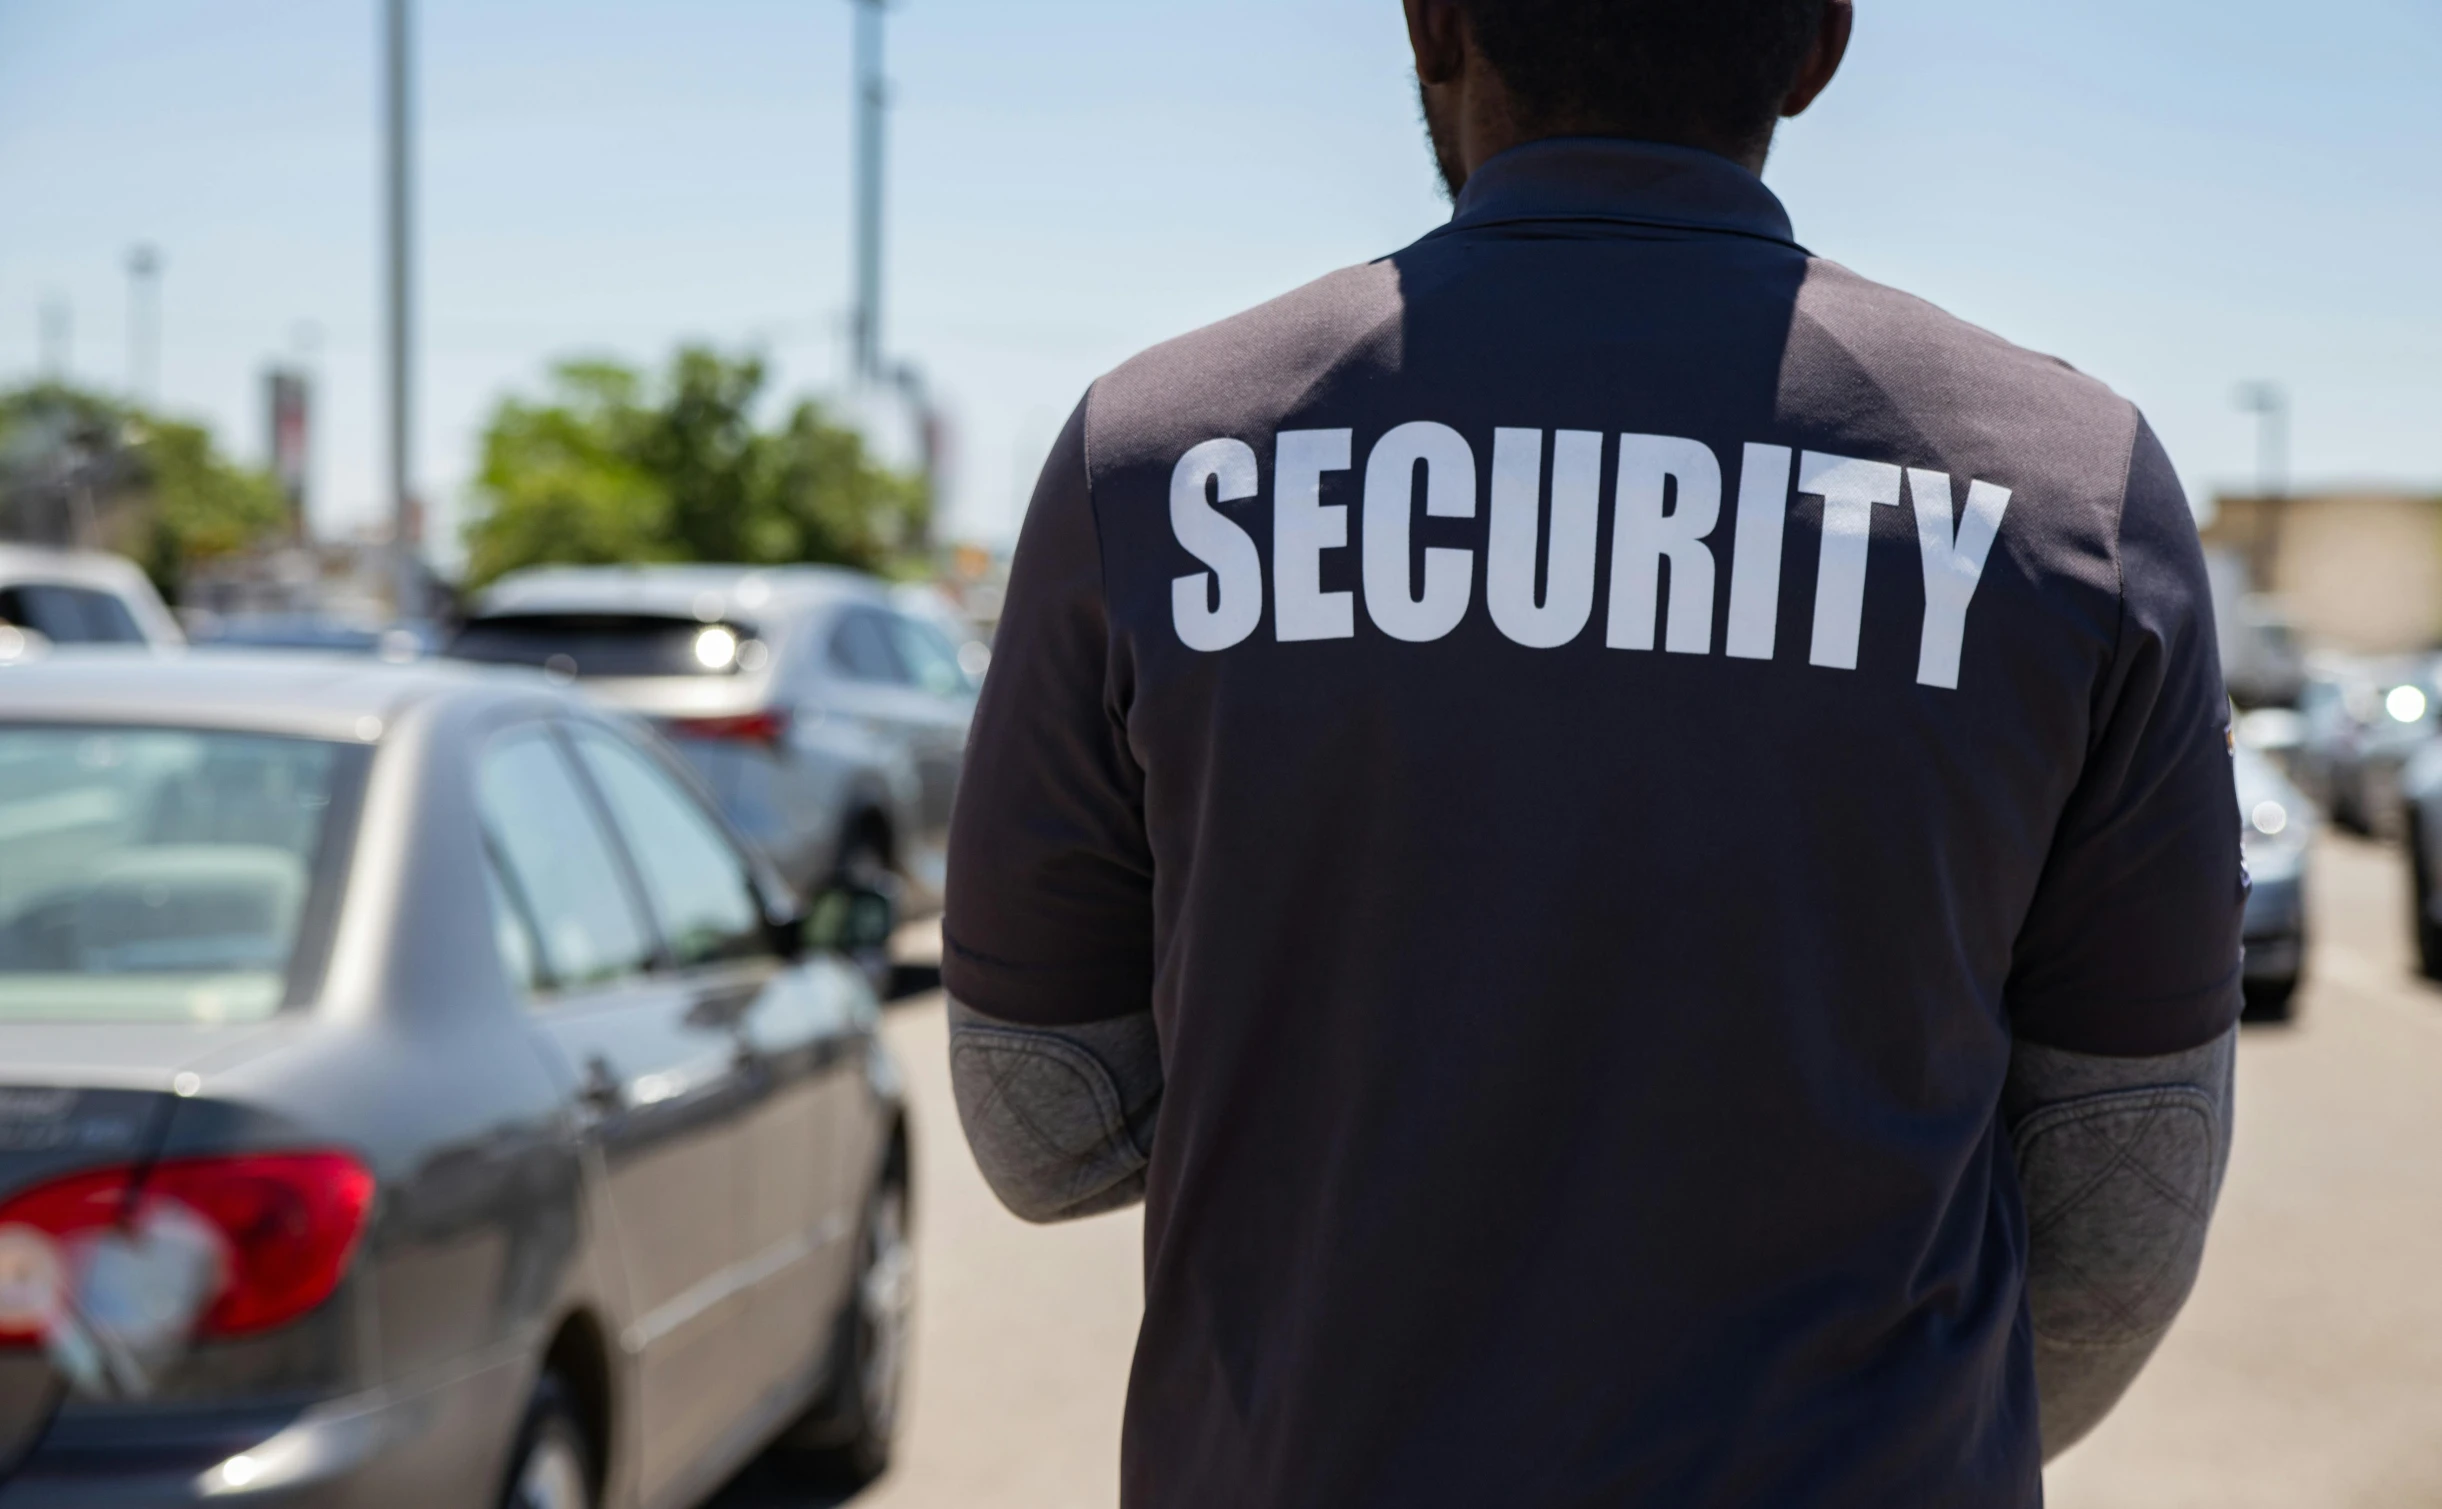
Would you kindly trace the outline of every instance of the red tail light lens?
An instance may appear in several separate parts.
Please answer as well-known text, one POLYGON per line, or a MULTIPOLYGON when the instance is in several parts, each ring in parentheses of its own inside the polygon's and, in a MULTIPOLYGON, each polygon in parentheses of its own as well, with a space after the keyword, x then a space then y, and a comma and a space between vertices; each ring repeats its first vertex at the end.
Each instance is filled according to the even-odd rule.
MULTIPOLYGON (((262 1332, 294 1320, 328 1299, 344 1272, 362 1232, 374 1189, 373 1176, 353 1158, 341 1153, 300 1153, 169 1160, 151 1166, 133 1195, 134 1201, 176 1201, 200 1215, 225 1242, 224 1285, 198 1326, 200 1335, 226 1337, 262 1332)), ((26 1225, 58 1240, 119 1224, 129 1216, 134 1168, 118 1167, 70 1175, 21 1193, 0 1205, 0 1228, 26 1225)), ((0 1328, 0 1344, 25 1345, 39 1340, 34 1332, 0 1328)))
POLYGON ((742 742, 776 746, 786 741, 790 730, 790 718, 787 710, 772 708, 735 716, 671 719, 667 726, 673 736, 718 741, 742 742))

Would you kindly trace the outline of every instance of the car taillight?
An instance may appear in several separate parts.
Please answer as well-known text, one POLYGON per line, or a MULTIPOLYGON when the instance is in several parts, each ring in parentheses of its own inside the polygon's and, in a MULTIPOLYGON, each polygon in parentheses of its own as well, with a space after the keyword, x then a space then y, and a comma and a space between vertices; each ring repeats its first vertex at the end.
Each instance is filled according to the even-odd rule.
POLYGON ((790 716, 785 709, 771 708, 734 716, 671 719, 667 727, 674 736, 717 741, 746 742, 776 746, 786 741, 790 728, 790 716))
MULTIPOLYGON (((353 1158, 341 1153, 296 1153, 182 1159, 159 1162, 142 1171, 124 1166, 70 1175, 30 1189, 0 1203, 0 1231, 26 1226, 58 1242, 125 1224, 145 1202, 174 1201, 201 1217, 223 1243, 222 1286, 197 1326, 200 1336, 234 1337, 278 1327, 317 1307, 333 1293, 360 1238, 375 1186, 373 1176, 353 1158)), ((0 1325, 0 1346, 38 1343, 38 1330, 0 1325)))

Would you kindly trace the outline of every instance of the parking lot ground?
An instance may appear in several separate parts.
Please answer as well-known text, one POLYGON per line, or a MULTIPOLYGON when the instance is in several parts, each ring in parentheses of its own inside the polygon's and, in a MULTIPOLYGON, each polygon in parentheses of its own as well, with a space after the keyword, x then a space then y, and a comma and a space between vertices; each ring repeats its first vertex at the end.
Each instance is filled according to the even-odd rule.
MULTIPOLYGON (((2048 1474, 2053 1509, 2385 1509, 2442 1504, 2442 993, 2413 978, 2408 956, 2404 870, 2397 850, 2334 836, 2315 857, 2310 975, 2294 1027, 2248 1029, 2240 1055, 2238 1143, 2202 1281, 2176 1331, 2120 1411, 2048 1474)), ((921 1121, 919 1229, 923 1268, 915 1370, 900 1466, 855 1509, 1106 1509, 1115 1504, 1118 1421, 1141 1302, 1138 1219, 1133 1213, 1056 1229, 1027 1228, 998 1208, 962 1148, 946 1081, 944 1020, 935 994, 895 1007, 888 1033, 910 1076, 921 1121)), ((752 1472, 718 1501, 717 1509, 796 1509, 807 1502, 752 1472)))
POLYGON ((2178 1327, 2120 1411, 2048 1475, 2053 1509, 2299 1509, 2369 1509, 2442 1504, 2442 1131, 2442 995, 2412 973, 2404 862, 2397 849, 2334 836, 2322 841, 2312 872, 2309 974, 2294 1027, 2247 1030, 2239 1057, 2237 1142, 2202 1279, 2178 1327))
MULTIPOLYGON (((1117 1504, 1119 1421, 1142 1302, 1140 1212, 1130 1211, 1059 1227, 1029 1227, 1002 1209, 977 1172, 961 1138, 948 1079, 946 1021, 938 992, 904 1000, 892 1008, 886 1034, 911 1084, 917 1142, 916 1230, 920 1267, 914 1354, 897 1464, 884 1480, 854 1501, 857 1509, 1112 1509, 1117 1504)), ((712 1509, 797 1509, 822 1502, 791 1494, 768 1469, 751 1470, 716 1501, 712 1509)))

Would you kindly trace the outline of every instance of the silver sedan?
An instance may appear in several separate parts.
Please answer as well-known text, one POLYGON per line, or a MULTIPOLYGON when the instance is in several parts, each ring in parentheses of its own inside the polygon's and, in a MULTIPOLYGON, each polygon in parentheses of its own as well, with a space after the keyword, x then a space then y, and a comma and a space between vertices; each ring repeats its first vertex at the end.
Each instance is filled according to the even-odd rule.
POLYGON ((890 1445, 909 1290, 906 1117, 867 979, 833 952, 888 932, 888 905, 877 893, 829 892, 808 917, 649 732, 529 673, 291 658, 58 652, 0 669, 0 1505, 677 1506, 697 1501, 770 1443, 810 1479, 849 1485, 880 1470, 890 1445))

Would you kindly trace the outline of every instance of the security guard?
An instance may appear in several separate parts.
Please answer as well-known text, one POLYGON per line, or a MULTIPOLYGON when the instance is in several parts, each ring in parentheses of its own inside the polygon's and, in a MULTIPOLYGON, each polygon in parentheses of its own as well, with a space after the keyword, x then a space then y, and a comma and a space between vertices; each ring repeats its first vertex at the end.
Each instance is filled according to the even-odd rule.
POLYGON ((2103 385, 1809 254, 1758 176, 1773 129, 1829 83, 1850 37, 1850 0, 1406 0, 1423 101, 1456 213, 1416 245, 1144 354, 1096 383, 1058 441, 1026 520, 954 831, 945 959, 960 1107, 982 1169, 1019 1214, 1049 1221, 1146 1199, 1146 1309, 1125 1421, 1124 1503, 1144 1509, 1428 1509, 1432 1506, 2036 1506, 2041 1462, 2102 1418, 2168 1327, 2192 1281, 2226 1151, 2244 878, 2205 572, 2175 471, 2140 415, 2103 385))

